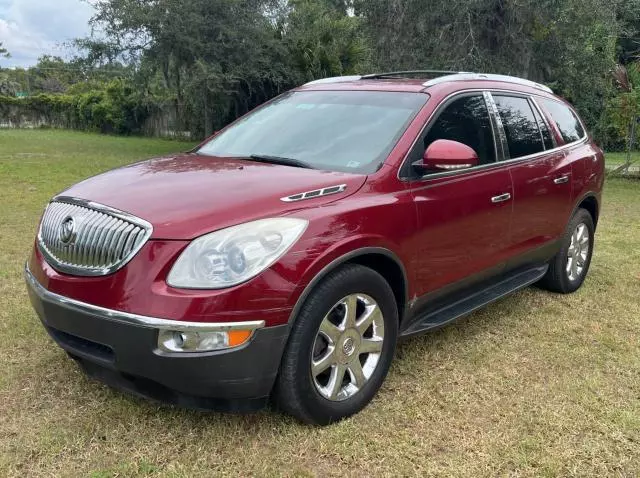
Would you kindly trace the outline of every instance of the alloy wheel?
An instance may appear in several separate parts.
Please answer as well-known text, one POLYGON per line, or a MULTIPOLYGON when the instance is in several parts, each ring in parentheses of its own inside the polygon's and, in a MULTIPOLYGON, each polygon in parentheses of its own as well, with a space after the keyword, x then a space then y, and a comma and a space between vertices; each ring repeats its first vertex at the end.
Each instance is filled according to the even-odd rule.
POLYGON ((571 242, 568 251, 567 257, 566 272, 569 280, 574 281, 578 279, 582 275, 589 255, 590 241, 588 227, 583 223, 579 223, 575 229, 571 237, 571 242))
POLYGON ((374 299, 364 294, 352 294, 345 297, 333 306, 322 320, 314 342, 311 360, 311 373, 316 390, 325 398, 332 401, 341 401, 349 398, 360 391, 370 379, 378 364, 382 352, 384 340, 384 319, 380 308, 374 299))

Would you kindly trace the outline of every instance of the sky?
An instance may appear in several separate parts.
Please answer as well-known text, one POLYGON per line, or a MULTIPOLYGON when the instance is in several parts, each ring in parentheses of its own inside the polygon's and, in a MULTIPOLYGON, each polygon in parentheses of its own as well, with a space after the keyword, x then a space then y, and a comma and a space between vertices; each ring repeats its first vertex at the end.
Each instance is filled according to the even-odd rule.
POLYGON ((87 35, 90 31, 88 21, 93 12, 93 7, 82 0, 0 0, 0 41, 11 54, 11 59, 0 58, 0 67, 27 66, 35 64, 39 56, 46 54, 68 57, 68 52, 63 48, 62 43, 87 35))

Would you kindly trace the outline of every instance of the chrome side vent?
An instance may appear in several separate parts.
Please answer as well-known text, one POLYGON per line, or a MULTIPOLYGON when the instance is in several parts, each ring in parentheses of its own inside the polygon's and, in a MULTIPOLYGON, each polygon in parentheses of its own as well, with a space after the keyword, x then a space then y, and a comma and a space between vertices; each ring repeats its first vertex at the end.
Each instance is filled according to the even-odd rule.
POLYGON ((331 186, 320 189, 299 193, 285 197, 281 198, 282 201, 287 202, 292 202, 315 198, 343 192, 348 185, 344 184, 339 185, 331 186))
POLYGON ((58 197, 48 204, 42 219, 37 241, 39 250, 50 265, 60 272, 82 276, 101 276, 115 272, 133 258, 151 236, 152 228, 151 224, 130 214, 89 201, 68 197, 58 197))

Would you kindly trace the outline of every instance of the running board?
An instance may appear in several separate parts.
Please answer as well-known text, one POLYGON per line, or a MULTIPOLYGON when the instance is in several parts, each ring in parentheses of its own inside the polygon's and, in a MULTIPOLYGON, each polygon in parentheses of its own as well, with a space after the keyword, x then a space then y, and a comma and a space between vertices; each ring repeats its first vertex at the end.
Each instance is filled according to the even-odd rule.
POLYGON ((423 315, 411 321, 407 328, 400 333, 401 337, 406 337, 425 332, 429 330, 443 326, 459 318, 469 314, 486 305, 534 283, 541 279, 548 270, 548 264, 516 273, 486 288, 455 302, 435 310, 429 311, 423 315))

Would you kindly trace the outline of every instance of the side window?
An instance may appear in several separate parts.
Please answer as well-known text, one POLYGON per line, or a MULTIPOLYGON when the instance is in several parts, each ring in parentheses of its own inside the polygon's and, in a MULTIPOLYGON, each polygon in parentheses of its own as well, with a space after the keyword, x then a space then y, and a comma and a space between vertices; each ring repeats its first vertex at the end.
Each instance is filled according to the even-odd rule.
POLYGON ((493 97, 498 109, 499 114, 507 137, 507 141, 511 159, 534 154, 543 151, 544 147, 540 131, 528 99, 523 97, 495 95, 494 93, 493 97))
POLYGON ((550 132, 545 122, 541 116, 537 108, 534 106, 532 107, 538 125, 544 142, 545 149, 550 149, 554 148, 554 143, 550 132))
POLYGON ((566 144, 577 141, 585 136, 585 132, 579 120, 567 106, 559 102, 547 99, 543 99, 542 102, 556 124, 566 144))
POLYGON ((486 164, 495 162, 496 158, 493 134, 488 110, 483 95, 481 94, 460 97, 454 100, 441 112, 430 128, 425 138, 421 154, 427 149, 430 144, 439 139, 453 140, 464 144, 474 149, 479 159, 479 164, 486 164))

